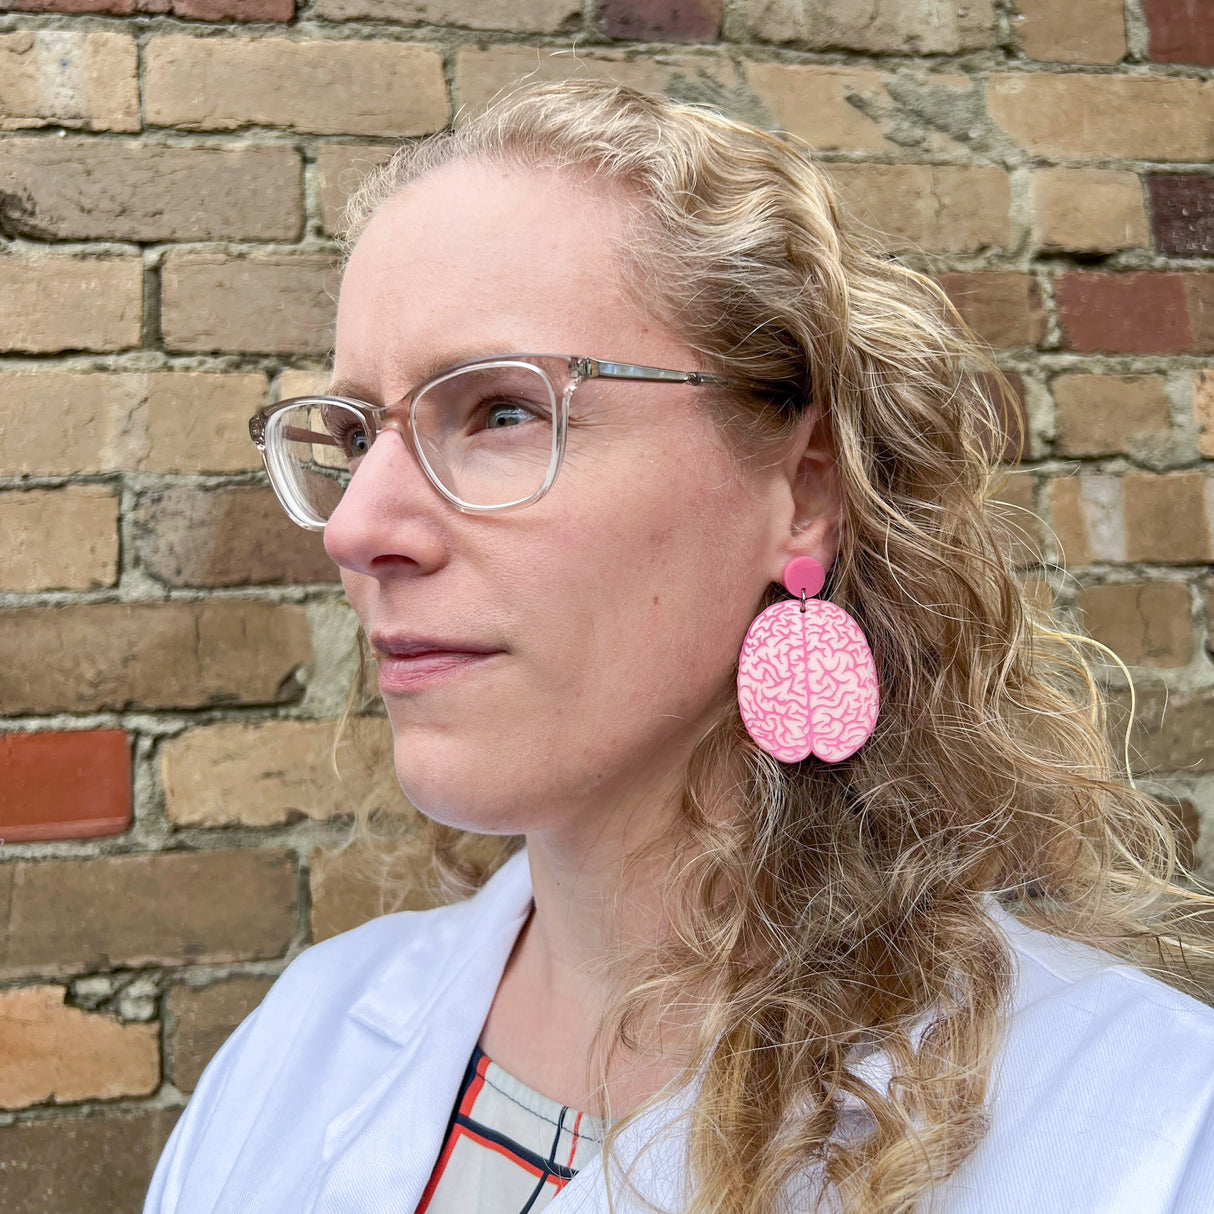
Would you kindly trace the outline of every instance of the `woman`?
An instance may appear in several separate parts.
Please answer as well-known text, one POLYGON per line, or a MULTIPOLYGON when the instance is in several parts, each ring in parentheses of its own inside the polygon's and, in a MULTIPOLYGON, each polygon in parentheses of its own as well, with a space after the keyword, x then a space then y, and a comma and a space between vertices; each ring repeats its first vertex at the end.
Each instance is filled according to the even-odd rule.
POLYGON ((1213 1208, 1214 1017, 1198 1002, 1103 952, 1173 954, 1183 894, 1169 883, 1174 850, 1159 808, 1124 783, 1087 705, 1083 666, 1061 636, 1034 622, 984 509, 1001 433, 988 393, 997 376, 954 324, 938 290, 849 235, 822 175, 789 143, 713 113, 608 85, 583 83, 523 89, 451 135, 400 151, 354 202, 330 393, 265 409, 252 424, 280 499, 294 519, 323 533, 376 658, 403 790, 432 823, 439 854, 470 892, 504 861, 473 899, 434 911, 384 917, 303 953, 212 1062, 164 1153, 148 1196, 148 1214, 274 1211, 716 1211, 837 1210, 1182 1214, 1213 1208), (459 863, 466 832, 502 838, 489 866, 459 863))

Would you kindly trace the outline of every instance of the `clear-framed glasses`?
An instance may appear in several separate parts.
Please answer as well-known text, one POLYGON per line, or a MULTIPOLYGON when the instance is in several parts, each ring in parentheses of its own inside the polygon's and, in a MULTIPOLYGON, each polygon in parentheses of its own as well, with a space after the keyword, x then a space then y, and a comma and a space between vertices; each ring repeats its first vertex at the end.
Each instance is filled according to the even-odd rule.
POLYGON ((339 396, 310 396, 287 399, 259 410, 249 421, 250 435, 261 452, 272 487, 289 517, 303 528, 322 530, 378 434, 387 428, 399 429, 433 487, 456 508, 469 513, 487 513, 519 508, 534 503, 552 487, 564 457, 571 396, 579 385, 592 378, 725 386, 727 381, 704 372, 671 370, 577 356, 523 354, 472 360, 438 372, 393 406, 377 406, 339 396))

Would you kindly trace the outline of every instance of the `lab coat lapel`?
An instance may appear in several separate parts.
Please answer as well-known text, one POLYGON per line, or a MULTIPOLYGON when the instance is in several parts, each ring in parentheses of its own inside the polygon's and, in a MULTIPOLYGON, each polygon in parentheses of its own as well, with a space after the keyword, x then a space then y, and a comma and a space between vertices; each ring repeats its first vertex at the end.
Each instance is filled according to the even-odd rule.
POLYGON ((478 1039, 502 973, 531 905, 530 873, 524 851, 512 858, 473 899, 450 909, 435 925, 437 930, 419 935, 350 1008, 351 1032, 384 1036, 400 1045, 392 1064, 361 1100, 332 1119, 325 1131, 323 1153, 328 1165, 322 1168, 309 1210, 319 1214, 413 1214, 437 1158, 462 1075, 478 1039))

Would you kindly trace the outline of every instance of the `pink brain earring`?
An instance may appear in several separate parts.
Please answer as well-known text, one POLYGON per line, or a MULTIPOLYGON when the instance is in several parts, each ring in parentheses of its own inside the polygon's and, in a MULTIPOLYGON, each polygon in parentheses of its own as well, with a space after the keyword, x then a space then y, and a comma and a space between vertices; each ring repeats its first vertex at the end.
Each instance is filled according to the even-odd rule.
POLYGON ((796 598, 769 605, 750 625, 741 651, 737 681, 739 707, 747 731, 761 749, 782 762, 797 762, 813 754, 827 762, 836 763, 852 755, 872 733, 878 713, 879 697, 875 663, 863 632, 853 617, 834 603, 814 599, 826 581, 823 566, 811 557, 796 557, 784 567, 782 582, 796 598))

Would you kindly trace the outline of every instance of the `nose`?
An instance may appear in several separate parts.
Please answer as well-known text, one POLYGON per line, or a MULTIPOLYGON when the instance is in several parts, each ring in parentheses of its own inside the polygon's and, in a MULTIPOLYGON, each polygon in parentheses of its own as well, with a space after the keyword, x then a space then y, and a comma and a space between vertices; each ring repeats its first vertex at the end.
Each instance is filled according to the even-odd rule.
POLYGON ((325 550, 333 561, 347 571, 377 576, 406 569, 413 573, 430 572, 444 564, 446 553, 440 512, 448 507, 423 473, 404 436, 393 427, 379 432, 357 469, 325 527, 323 538, 325 550))

